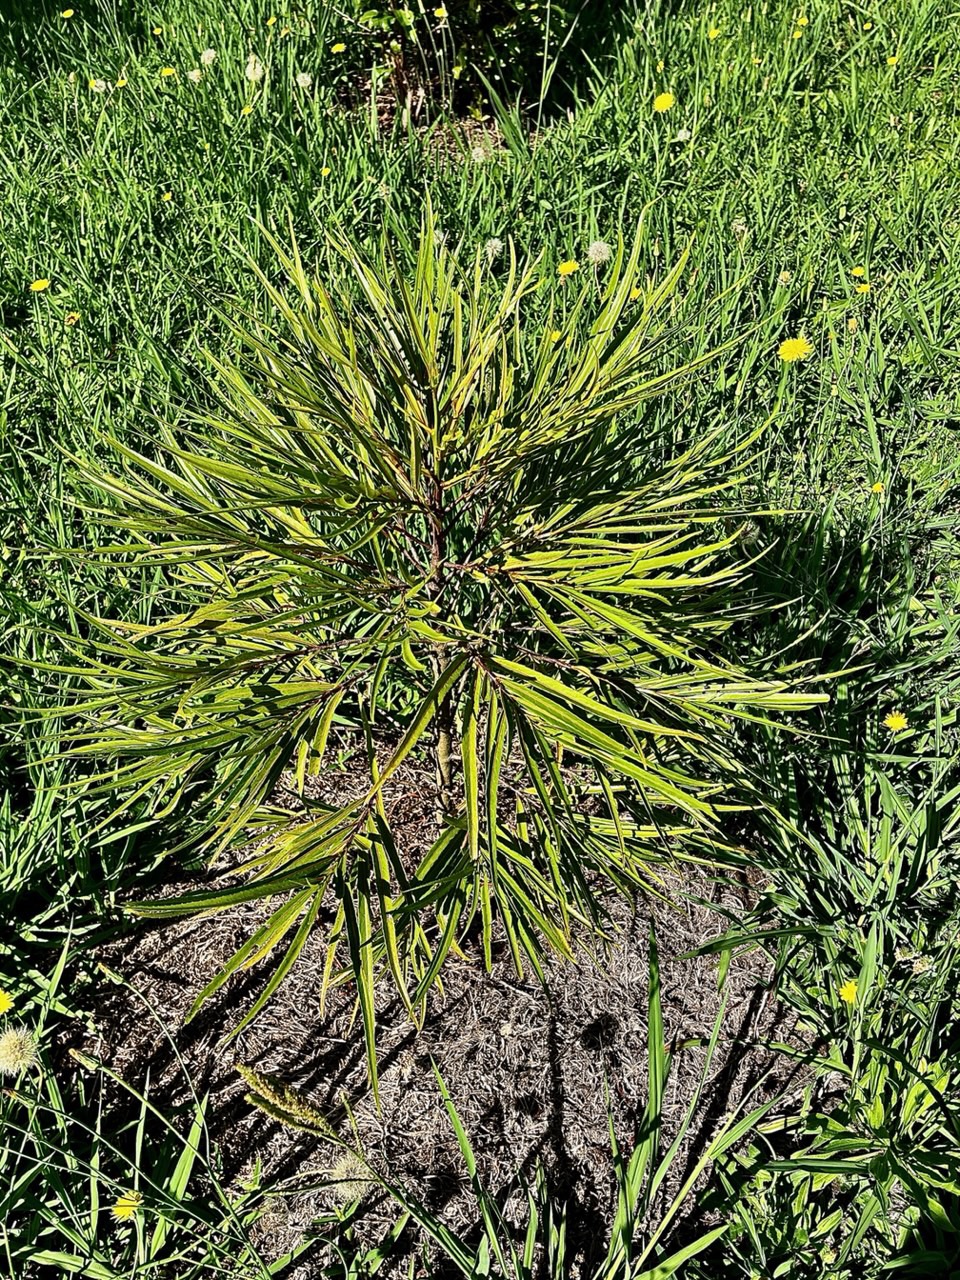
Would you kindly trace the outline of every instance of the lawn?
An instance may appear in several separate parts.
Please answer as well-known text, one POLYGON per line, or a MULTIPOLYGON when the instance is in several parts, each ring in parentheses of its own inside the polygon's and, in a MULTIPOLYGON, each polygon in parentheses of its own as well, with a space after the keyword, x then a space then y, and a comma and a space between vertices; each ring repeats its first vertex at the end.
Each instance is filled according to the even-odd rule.
POLYGON ((953 16, 935 3, 604 4, 290 5, 9 1, 0 11, 0 827, 0 1276, 417 1275, 850 1278, 960 1273, 960 1028, 952 978, 960 950, 957 847, 960 546, 960 53, 953 16))

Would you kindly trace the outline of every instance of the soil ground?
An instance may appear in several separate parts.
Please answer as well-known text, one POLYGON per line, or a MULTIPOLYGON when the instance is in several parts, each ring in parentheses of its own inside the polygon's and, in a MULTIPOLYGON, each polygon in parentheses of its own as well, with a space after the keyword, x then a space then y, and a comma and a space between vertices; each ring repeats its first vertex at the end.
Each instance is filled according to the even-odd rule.
MULTIPOLYGON (((280 1078, 316 1103, 349 1136, 343 1102, 353 1111, 362 1148, 375 1166, 416 1193, 455 1230, 468 1234, 478 1215, 453 1131, 441 1103, 432 1064, 441 1072, 474 1146, 481 1176, 490 1191, 506 1193, 518 1172, 530 1181, 541 1162, 552 1190, 567 1205, 569 1249, 597 1245, 596 1222, 608 1220, 613 1203, 609 1115, 621 1144, 630 1150, 646 1101, 648 938, 654 923, 660 959, 665 1038, 674 1053, 664 1113, 666 1143, 675 1133, 705 1070, 705 1045, 725 1000, 722 1033, 694 1123, 654 1213, 659 1213, 726 1113, 784 1087, 788 1075, 761 1043, 797 1038, 770 989, 770 968, 759 951, 733 964, 722 993, 718 991, 716 959, 687 954, 723 929, 719 915, 690 898, 743 898, 749 891, 731 883, 720 890, 704 873, 687 868, 672 886, 677 906, 646 900, 610 903, 618 934, 605 946, 582 938, 577 963, 550 962, 545 990, 534 976, 518 977, 505 947, 489 973, 468 957, 447 964, 442 994, 434 997, 419 1032, 387 996, 380 1011, 380 1109, 370 1093, 354 999, 347 987, 334 990, 322 1015, 318 995, 325 939, 319 928, 295 968, 258 1019, 233 1040, 228 1035, 265 980, 256 969, 234 979, 187 1024, 184 1018, 199 991, 264 919, 270 904, 247 904, 213 915, 144 927, 102 949, 99 958, 130 985, 104 984, 96 1018, 98 1035, 83 1047, 130 1083, 140 1087, 149 1068, 152 1099, 172 1108, 189 1099, 184 1067, 198 1094, 209 1093, 208 1118, 228 1183, 246 1177, 258 1159, 267 1179, 285 1179, 288 1193, 276 1197, 259 1230, 264 1256, 276 1257, 296 1243, 344 1188, 319 1185, 342 1157, 333 1144, 282 1126, 248 1103, 236 1062, 280 1078)), ((368 1194, 358 1228, 361 1239, 378 1240, 398 1212, 383 1195, 368 1194)), ((410 813, 429 812, 420 778, 403 788, 410 813)), ((322 1274, 320 1245, 294 1272, 296 1280, 322 1274)), ((695 1224, 700 1212, 695 1194, 680 1219, 695 1224)), ((508 1216, 524 1206, 516 1191, 506 1199, 508 1216)), ((169 885, 169 893, 197 885, 169 885)))

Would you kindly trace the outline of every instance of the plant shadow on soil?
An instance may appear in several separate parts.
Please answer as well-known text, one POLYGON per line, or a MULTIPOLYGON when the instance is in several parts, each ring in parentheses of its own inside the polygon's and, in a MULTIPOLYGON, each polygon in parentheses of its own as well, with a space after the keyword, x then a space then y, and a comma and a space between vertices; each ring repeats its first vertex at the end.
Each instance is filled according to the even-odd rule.
MULTIPOLYGON (((468 955, 445 966, 443 993, 433 997, 419 1032, 385 986, 379 1004, 380 1109, 370 1095, 361 1030, 349 988, 334 988, 323 1014, 318 1007, 326 932, 321 922, 296 966, 259 1017, 232 1040, 228 1036, 266 980, 260 968, 238 974, 186 1024, 184 1019, 197 994, 268 914, 269 904, 252 903, 171 924, 143 925, 97 948, 93 956, 127 981, 100 983, 93 1010, 96 1033, 75 1044, 139 1089, 149 1072, 151 1101, 170 1114, 189 1107, 192 1096, 183 1069, 199 1096, 209 1095, 207 1119, 221 1158, 224 1185, 238 1184, 259 1160, 269 1183, 285 1180, 287 1191, 273 1198, 257 1239, 268 1257, 279 1256, 309 1232, 311 1221, 332 1208, 334 1190, 318 1186, 341 1154, 332 1143, 283 1127, 247 1102, 236 1062, 277 1077, 311 1099, 347 1137, 347 1101, 364 1151, 376 1167, 420 1196, 451 1228, 469 1238, 478 1228, 476 1203, 432 1070, 437 1064, 473 1144, 482 1181, 503 1205, 507 1222, 519 1222, 527 1204, 517 1177, 531 1183, 541 1162, 555 1201, 566 1207, 568 1251, 587 1275, 607 1243, 596 1221, 611 1219, 614 1201, 608 1108, 621 1147, 632 1149, 645 1107, 649 928, 654 921, 660 958, 665 1037, 674 1054, 664 1105, 664 1147, 677 1131, 704 1069, 705 1047, 724 998, 727 1003, 720 1042, 695 1120, 653 1211, 663 1210, 711 1138, 720 1119, 752 1092, 751 1104, 790 1087, 793 1067, 761 1047, 766 1040, 800 1041, 771 990, 770 963, 758 952, 735 961, 720 994, 714 957, 684 957, 721 929, 720 917, 692 897, 743 907, 744 885, 715 883, 694 867, 675 878, 676 907, 649 899, 611 899, 611 939, 581 938, 578 963, 548 960, 546 990, 533 975, 518 978, 506 944, 495 949, 492 972, 468 955)), ((397 1209, 378 1193, 365 1200, 356 1231, 364 1241, 378 1241, 396 1218, 397 1209)), ((677 1220, 671 1243, 703 1228, 705 1213, 696 1192, 677 1220)), ((422 774, 398 783, 411 812, 427 812, 422 774)), ((111 1126, 119 1127, 128 1100, 118 1089, 111 1097, 111 1126)), ((289 1274, 299 1280, 315 1274, 316 1255, 289 1274)), ((165 886, 165 895, 197 887, 197 878, 165 886)))

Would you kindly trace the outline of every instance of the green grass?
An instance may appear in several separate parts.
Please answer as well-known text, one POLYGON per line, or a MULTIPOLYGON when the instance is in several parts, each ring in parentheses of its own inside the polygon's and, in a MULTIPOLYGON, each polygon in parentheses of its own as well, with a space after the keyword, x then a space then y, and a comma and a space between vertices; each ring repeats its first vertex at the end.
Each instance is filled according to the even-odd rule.
MULTIPOLYGON (((104 532, 81 511, 67 453, 106 457, 105 433, 134 443, 207 397, 205 351, 233 355, 222 314, 242 305, 270 318, 249 259, 278 280, 277 262, 259 227, 295 232, 303 257, 339 272, 323 241, 334 226, 368 250, 387 225, 408 262, 427 195, 446 237, 470 255, 496 236, 554 268, 573 256, 588 277, 587 245, 629 234, 645 209, 644 277, 660 278, 688 245, 691 258, 677 295, 672 365, 736 338, 735 346, 695 379, 624 424, 664 450, 719 427, 730 446, 766 423, 763 453, 743 496, 803 513, 764 523, 763 539, 777 541, 758 571, 757 591, 781 604, 766 626, 735 633, 749 652, 785 652, 842 676, 809 749, 746 736, 745 758, 800 835, 743 827, 771 884, 752 926, 815 928, 818 941, 805 951, 773 939, 785 991, 831 1048, 851 1077, 851 1102, 836 1125, 862 1139, 847 1173, 857 1186, 887 1189, 891 1177, 919 1214, 920 1244, 878 1210, 859 1239, 824 1244, 840 1261, 818 1263, 809 1228, 831 1212, 815 1170, 824 1123, 815 1106, 794 1117, 794 1147, 808 1143, 807 1163, 746 1186, 744 1169, 724 1174, 741 1216, 740 1235, 720 1242, 712 1276, 794 1265, 797 1274, 867 1275, 893 1254, 929 1251, 931 1268, 949 1269, 958 1144, 949 1087, 936 1126, 893 1114, 893 1076, 956 1060, 956 1025, 945 977, 952 960, 954 868, 950 853, 956 771, 958 488, 955 435, 960 399, 960 53, 953 16, 931 0, 884 4, 659 5, 624 16, 608 57, 567 92, 564 108, 499 106, 502 145, 489 128, 462 136, 438 106, 413 119, 356 92, 355 66, 330 53, 341 20, 319 0, 286 10, 215 0, 129 6, 8 4, 0 15, 0 850, 0 881, 9 928, 0 941, 0 982, 30 1025, 87 1014, 96 997, 81 941, 111 923, 115 901, 155 876, 161 850, 141 833, 101 829, 101 804, 50 788, 76 774, 22 709, 64 697, 62 687, 31 676, 21 660, 57 661, 51 626, 81 632, 84 611, 144 621, 171 606, 161 577, 112 565, 72 563, 49 550, 97 546, 104 532), (781 340, 804 334, 814 350, 790 366, 776 357, 781 340), (835 991, 848 977, 863 983, 854 1020, 835 991), (908 730, 893 735, 881 721, 893 709, 907 715, 908 730), (868 1137, 893 1133, 882 1169, 868 1137), (267 69, 255 84, 244 75, 251 51, 267 69), (905 946, 922 959, 920 978, 903 970, 905 946), (905 1144, 920 1151, 919 1163, 897 1162, 905 1144), (652 111, 658 93, 674 95, 668 112, 652 111), (822 883, 803 860, 815 847, 822 883), (893 1067, 876 1042, 906 1058, 893 1067)), ((57 1199, 48 1185, 35 1212, 55 1223, 57 1199)), ((561 316, 570 291, 554 287, 561 316)))

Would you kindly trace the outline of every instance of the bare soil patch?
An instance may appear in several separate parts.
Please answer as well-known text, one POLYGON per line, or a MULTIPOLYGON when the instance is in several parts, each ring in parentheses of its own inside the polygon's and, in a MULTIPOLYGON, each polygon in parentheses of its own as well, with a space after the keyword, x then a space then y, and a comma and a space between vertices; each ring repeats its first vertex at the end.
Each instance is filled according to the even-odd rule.
MULTIPOLYGON (((310 1098, 349 1136, 344 1100, 354 1113, 362 1146, 375 1165, 420 1194, 458 1232, 474 1228, 477 1211, 433 1072, 436 1062, 470 1135, 485 1184, 505 1194, 518 1172, 531 1178, 540 1161, 556 1194, 567 1203, 570 1249, 604 1244, 596 1223, 608 1220, 613 1201, 608 1107, 620 1142, 629 1149, 645 1105, 649 929, 654 922, 660 958, 665 1037, 674 1057, 665 1110, 665 1140, 675 1134, 704 1069, 705 1045, 725 998, 723 1034, 690 1136, 663 1193, 669 1197, 719 1124, 761 1082, 755 1101, 788 1084, 788 1070, 762 1047, 763 1041, 799 1039, 770 989, 770 969, 759 952, 734 964, 721 995, 714 958, 685 955, 721 930, 714 911, 683 900, 683 891, 706 898, 724 894, 731 904, 748 891, 732 884, 720 890, 702 873, 688 868, 674 880, 678 905, 618 900, 610 906, 619 933, 608 946, 583 937, 577 963, 550 962, 545 990, 532 974, 519 978, 505 949, 487 974, 479 957, 452 960, 419 1032, 385 988, 380 1017, 381 1101, 377 1110, 367 1082, 363 1043, 351 989, 336 988, 321 1015, 319 999, 324 930, 311 939, 302 958, 261 1016, 235 1039, 226 1038, 266 979, 257 969, 237 976, 189 1024, 183 1021, 196 995, 266 916, 269 905, 250 903, 217 914, 143 928, 102 948, 98 957, 140 992, 104 982, 96 1015, 97 1036, 83 1047, 139 1088, 149 1069, 152 1098, 174 1108, 190 1095, 166 1028, 199 1094, 210 1093, 208 1115, 227 1181, 242 1178, 258 1158, 268 1178, 288 1179, 289 1194, 277 1197, 261 1229, 265 1256, 279 1255, 302 1237, 337 1192, 315 1186, 341 1158, 335 1145, 281 1126, 245 1101, 237 1061, 282 1079, 310 1098)), ((433 808, 425 777, 412 777, 395 803, 398 818, 407 804, 411 827, 433 808)), ((378 1239, 397 1211, 374 1193, 366 1200, 360 1235, 378 1239)), ((297 1280, 321 1274, 322 1245, 293 1273, 297 1280)), ((686 1213, 688 1225, 699 1217, 695 1197, 686 1213)), ((350 792, 346 776, 325 785, 350 792)), ((170 885, 170 893, 197 885, 170 885)))

